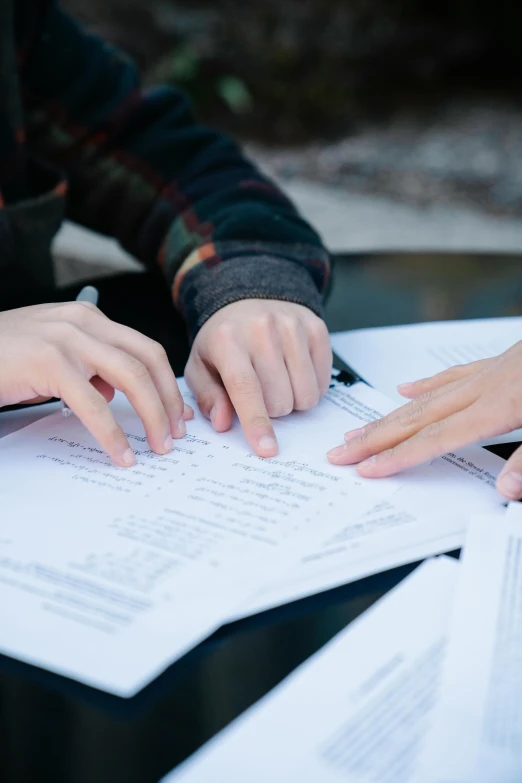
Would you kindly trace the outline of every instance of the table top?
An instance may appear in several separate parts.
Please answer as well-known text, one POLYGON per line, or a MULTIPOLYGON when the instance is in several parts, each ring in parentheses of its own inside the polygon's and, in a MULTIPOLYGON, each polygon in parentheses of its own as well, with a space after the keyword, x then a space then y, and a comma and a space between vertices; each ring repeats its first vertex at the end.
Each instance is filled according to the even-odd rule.
MULTIPOLYGON (((0 655, 0 780, 4 783, 76 783, 154 783, 252 704, 410 572, 416 565, 410 564, 226 626, 178 662, 132 699, 120 699, 0 655)), ((184 364, 188 347, 184 339, 177 337, 168 350, 178 373, 184 364)), ((109 295, 111 284, 118 293, 109 316, 121 318, 123 283, 115 283, 105 283, 109 295)), ((491 448, 505 457, 512 449, 508 445, 491 448)), ((143 298, 144 280, 138 283, 128 280, 129 291, 137 285, 143 298)), ((475 312, 476 316, 509 314, 499 308, 494 312, 475 312)), ((160 328, 170 332, 172 315, 165 310, 167 322, 160 328)), ((147 324, 148 312, 141 312, 142 324, 147 324)), ((360 275, 360 267, 353 267, 353 275, 360 275)), ((164 308, 171 307, 167 296, 164 308)))

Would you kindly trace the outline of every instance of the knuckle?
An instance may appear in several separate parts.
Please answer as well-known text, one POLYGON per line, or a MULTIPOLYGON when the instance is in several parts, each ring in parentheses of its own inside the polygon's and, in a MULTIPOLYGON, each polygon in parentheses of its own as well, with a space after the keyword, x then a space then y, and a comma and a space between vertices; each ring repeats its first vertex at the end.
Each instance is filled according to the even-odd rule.
POLYGON ((370 422, 364 425, 363 432, 360 437, 361 443, 366 443, 377 432, 384 426, 389 423, 388 417, 384 417, 370 422))
MULTIPOLYGON (((114 442, 119 441, 122 435, 122 431, 119 425, 114 421, 109 422, 104 429, 104 433, 108 441, 114 442)), ((103 405, 100 403, 100 407, 103 405)))
MULTIPOLYGON (((101 394, 100 394, 94 389, 86 395, 88 403, 88 408, 87 412, 89 416, 94 417, 94 416, 98 417, 106 411, 107 404, 101 394)), ((104 431, 107 432, 112 427, 117 426, 114 420, 104 426, 104 431)))
POLYGON ((160 363, 168 362, 168 359, 166 351, 162 344, 156 341, 151 340, 148 347, 148 351, 155 362, 160 363))
POLYGON ((195 393, 196 401, 198 406, 201 411, 206 412, 210 410, 213 404, 213 398, 211 394, 207 392, 204 391, 195 393))
POLYGON ((311 392, 300 395, 298 400, 296 400, 295 406, 296 410, 307 410, 316 406, 319 401, 320 396, 318 392, 311 392))
POLYGON ((307 329, 310 336, 314 341, 318 341, 325 340, 329 342, 328 330, 324 321, 318 317, 314 317, 314 319, 307 325, 307 329))
POLYGON ((423 439, 427 440, 431 440, 435 439, 439 436, 443 430, 443 421, 436 421, 431 423, 422 429, 419 434, 423 439))
POLYGON ((413 404, 406 406, 398 416, 398 424, 405 429, 409 429, 419 424, 426 410, 426 404, 417 399, 413 404))
POLYGON ((251 426, 255 429, 259 429, 269 427, 271 426, 270 419, 264 415, 259 414, 252 417, 250 421, 251 426))
POLYGON ((99 309, 93 304, 89 302, 71 302, 64 305, 66 317, 75 322, 81 324, 90 319, 93 313, 100 313, 99 309))
POLYGON ((232 322, 224 320, 215 327, 212 331, 212 337, 213 341, 218 343, 224 341, 228 341, 233 339, 236 330, 232 322))
POLYGON ((433 399, 433 392, 429 390, 422 393, 413 401, 402 408, 398 410, 397 421, 402 427, 408 429, 419 424, 429 407, 433 399))
POLYGON ((433 393, 431 390, 427 390, 419 395, 416 399, 414 404, 424 408, 432 401, 433 397, 433 393))
POLYGON ((392 446, 373 456, 377 463, 385 463, 383 464, 395 463, 397 467, 400 465, 400 461, 401 453, 400 446, 392 446))
POLYGON ((238 395, 247 396, 254 395, 257 391, 257 387, 253 378, 245 373, 240 373, 232 378, 231 383, 231 387, 234 393, 238 395))
POLYGON ((270 313, 264 312, 256 315, 252 322, 252 327, 255 334, 265 336, 267 332, 272 331, 274 326, 274 316, 270 313))
POLYGON ((289 401, 283 400, 278 400, 267 403, 267 409, 269 416, 275 418, 285 416, 292 412, 293 408, 293 403, 289 401))
POLYGON ((73 344, 79 340, 83 333, 80 327, 73 323, 66 321, 62 321, 57 323, 53 324, 52 328, 53 336, 57 339, 64 342, 68 345, 73 344))
POLYGON ((373 437, 376 431, 376 429, 371 430, 367 424, 363 431, 357 440, 357 441, 360 446, 366 446, 373 442, 373 437))
POLYGON ((55 369, 63 364, 64 356, 61 350, 54 342, 43 341, 38 352, 38 357, 41 364, 45 367, 55 369))
POLYGON ((297 331, 301 323, 300 319, 296 315, 292 313, 284 313, 280 315, 278 320, 283 329, 287 332, 293 333, 297 331))
POLYGON ((132 378, 137 381, 142 381, 149 377, 149 372, 147 368, 144 363, 140 360, 134 357, 131 357, 127 360, 125 369, 128 374, 132 378))

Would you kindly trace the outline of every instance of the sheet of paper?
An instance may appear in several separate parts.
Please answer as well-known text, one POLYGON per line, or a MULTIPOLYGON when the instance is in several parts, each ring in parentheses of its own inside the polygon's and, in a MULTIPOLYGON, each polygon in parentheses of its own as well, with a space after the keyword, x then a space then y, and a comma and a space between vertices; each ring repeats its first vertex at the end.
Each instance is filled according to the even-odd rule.
POLYGON ((479 447, 470 447, 457 454, 449 454, 398 478, 395 492, 382 499, 359 517, 342 521, 342 513, 338 512, 324 519, 320 530, 315 530, 297 540, 292 539, 281 553, 277 569, 274 563, 271 582, 239 608, 234 617, 241 617, 333 588, 382 571, 462 547, 465 539, 469 513, 490 509, 492 513, 501 513, 504 501, 495 488, 495 480, 505 461, 479 447))
MULTIPOLYGON (((275 423, 282 450, 275 460, 260 460, 249 452, 239 428, 218 436, 200 415, 189 426, 189 434, 168 457, 155 457, 144 443, 143 427, 121 394, 112 407, 139 452, 138 465, 129 471, 114 468, 77 420, 54 415, 0 443, 0 486, 6 515, 18 521, 19 493, 11 494, 23 481, 28 503, 34 502, 34 518, 17 525, 19 541, 31 536, 32 525, 43 524, 41 498, 59 484, 48 513, 52 515, 56 506, 83 505, 100 513, 100 503, 107 529, 117 534, 117 540, 133 541, 136 546, 157 548, 191 567, 195 563, 218 564, 270 555, 269 580, 257 585, 250 576, 241 593, 250 597, 228 617, 242 616, 342 584, 375 572, 461 545, 463 519, 457 515, 459 506, 500 502, 491 484, 503 461, 480 449, 471 450, 475 460, 449 455, 401 476, 377 482, 361 481, 351 469, 329 466, 323 455, 329 443, 342 431, 387 412, 392 405, 381 394, 361 383, 349 388, 334 382, 326 400, 316 409, 275 423), (426 509, 446 509, 431 525, 426 509), (377 504, 374 512, 360 522, 361 515, 377 504), (393 507, 380 504, 393 494, 393 507)), ((194 402, 185 386, 180 382, 187 401, 194 402)))
MULTIPOLYGON (((359 478, 354 470, 331 466, 324 457, 329 444, 345 428, 371 420, 391 407, 386 398, 364 384, 349 389, 335 382, 326 398, 314 411, 295 413, 274 423, 281 449, 276 459, 262 460, 251 453, 238 424, 226 434, 216 434, 208 422, 198 413, 188 426, 189 434, 176 443, 172 453, 162 457, 151 452, 146 443, 142 424, 123 395, 118 395, 112 408, 139 457, 135 466, 129 470, 115 467, 78 420, 54 414, 0 441, 0 490, 6 516, 16 516, 20 486, 40 510, 42 499, 53 489, 53 505, 68 505, 73 494, 76 504, 83 503, 97 509, 114 510, 121 518, 134 517, 137 504, 150 510, 143 525, 154 528, 156 515, 168 514, 177 527, 199 525, 209 538, 221 542, 224 538, 276 544, 295 532, 317 524, 316 519, 324 509, 326 495, 330 500, 338 494, 353 501, 353 516, 358 512, 357 497, 366 484, 379 498, 394 490, 393 484, 375 483, 359 478)), ((190 394, 182 384, 185 398, 193 402, 190 394)))
POLYGON ((35 515, 34 504, 28 504, 20 497, 16 518, 2 516, 0 528, 0 652, 123 697, 131 696, 178 658, 222 625, 223 612, 237 603, 237 569, 224 572, 203 564, 186 569, 181 557, 156 545, 121 535, 118 519, 98 513, 82 504, 55 507, 47 500, 53 513, 35 515))
MULTIPOLYGON (((220 437, 200 415, 189 425, 189 434, 165 458, 152 454, 146 445, 142 425, 122 395, 112 407, 138 452, 137 465, 128 471, 114 467, 77 420, 54 414, 0 441, 0 605, 10 607, 0 618, 0 649, 7 654, 121 695, 131 695, 172 661, 230 617, 241 596, 259 590, 270 572, 270 560, 284 540, 320 522, 327 498, 347 497, 354 517, 375 502, 353 472, 332 467, 308 445, 322 443, 338 428, 369 418, 374 400, 383 397, 362 384, 353 391, 334 384, 326 401, 314 411, 277 424, 282 450, 278 459, 263 461, 251 455, 238 429, 220 437)), ((345 519, 347 510, 336 505, 345 519)))
MULTIPOLYGON (((370 328, 332 334, 332 345, 335 352, 367 382, 401 405, 408 401, 397 392, 397 385, 433 375, 451 366, 494 356, 504 351, 522 338, 522 317, 499 318, 425 323, 391 327, 370 328)), ((490 443, 522 441, 522 428, 510 434, 490 439, 483 444, 490 443)))
POLYGON ((521 783, 522 773, 522 503, 513 503, 503 517, 479 516, 471 520, 461 565, 446 657, 442 672, 442 687, 423 761, 416 780, 423 783, 521 783))
POLYGON ((287 783, 292 780, 304 783, 362 783, 408 783, 415 767, 421 742, 429 725, 437 692, 438 676, 445 643, 459 563, 444 557, 424 564, 299 668, 271 692, 165 779, 163 783, 207 783, 211 781, 247 781, 251 783, 287 783))

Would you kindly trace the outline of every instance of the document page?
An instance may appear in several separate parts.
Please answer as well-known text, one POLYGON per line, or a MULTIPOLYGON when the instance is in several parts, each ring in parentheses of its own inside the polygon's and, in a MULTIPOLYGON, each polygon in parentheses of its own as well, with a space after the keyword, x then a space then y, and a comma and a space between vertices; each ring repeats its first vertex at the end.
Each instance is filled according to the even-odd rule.
POLYGON ((406 783, 412 779, 421 743, 429 726, 437 692, 439 671, 444 649, 458 570, 458 562, 444 557, 425 563, 299 668, 271 692, 165 779, 164 783, 206 783, 210 781, 245 781, 249 783, 328 782, 361 783, 406 783))
POLYGON ((419 783, 519 783, 522 779, 522 503, 512 503, 503 517, 479 516, 471 520, 462 558, 446 657, 442 672, 441 692, 418 778, 419 783))
POLYGON ((453 365, 462 364, 497 355, 522 339, 522 317, 496 318, 426 323, 389 327, 362 329, 332 334, 332 345, 335 352, 367 382, 399 404, 404 404, 405 400, 397 391, 397 385, 433 375, 453 365))
MULTIPOLYGON (((157 541, 122 534, 122 522, 112 512, 106 515, 84 506, 56 507, 49 513, 36 514, 34 506, 20 498, 16 517, 2 518, 0 529, 0 652, 122 697, 131 696, 221 625, 224 612, 237 605, 237 592, 242 586, 238 567, 220 572, 208 565, 195 563, 189 570, 178 553, 160 547, 159 528, 157 541)), ((251 580, 256 581, 255 566, 250 564, 251 580)))
MULTIPOLYGON (((138 456, 135 466, 127 469, 115 467, 78 419, 54 414, 0 441, 0 491, 6 518, 16 518, 21 487, 28 502, 33 502, 40 515, 53 512, 55 507, 85 504, 98 513, 112 512, 120 517, 122 527, 136 516, 136 507, 149 509, 141 521, 146 528, 169 523, 167 516, 175 527, 195 527, 220 542, 226 537, 243 542, 248 539, 257 543, 276 544, 298 531, 315 525, 338 494, 350 502, 350 515, 358 513, 358 495, 368 497, 365 508, 372 502, 362 489, 370 486, 374 500, 395 490, 393 482, 376 483, 360 478, 353 469, 330 465, 325 456, 327 444, 347 426, 356 426, 378 416, 392 406, 385 397, 364 384, 349 388, 334 382, 327 396, 313 411, 293 414, 274 423, 281 450, 275 459, 262 459, 252 454, 237 422, 229 433, 217 434, 199 412, 188 425, 188 436, 175 442, 173 452, 164 456, 155 455, 147 445, 142 424, 123 395, 118 394, 112 408, 138 456), (42 507, 42 498, 49 499, 48 509, 42 507)), ((193 403, 190 393, 184 388, 186 400, 193 403)), ((346 503, 339 511, 346 520, 346 503)))
POLYGON ((157 456, 148 449, 141 423, 121 394, 112 406, 139 456, 134 469, 115 468, 76 418, 55 414, 0 440, 0 606, 9 608, 0 616, 0 651, 121 695, 130 695, 231 616, 239 600, 259 590, 271 573, 272 556, 286 539, 320 524, 330 503, 344 519, 358 516, 376 501, 353 471, 331 466, 316 448, 335 429, 379 415, 374 402, 390 405, 380 394, 362 384, 353 390, 334 383, 326 400, 314 411, 276 424, 282 449, 277 459, 261 460, 250 453, 239 429, 219 436, 199 414, 189 425, 189 433, 166 457, 157 456), (337 494, 347 503, 335 504, 337 494))
POLYGON ((464 544, 469 514, 490 509, 491 513, 502 513, 504 500, 495 489, 495 480, 505 461, 480 447, 469 447, 458 454, 450 454, 398 477, 395 492, 382 499, 358 517, 343 520, 339 511, 324 520, 320 529, 311 530, 308 535, 288 542, 279 559, 279 568, 273 567, 271 582, 239 608, 237 616, 244 616, 330 589, 379 572, 459 548, 464 544))

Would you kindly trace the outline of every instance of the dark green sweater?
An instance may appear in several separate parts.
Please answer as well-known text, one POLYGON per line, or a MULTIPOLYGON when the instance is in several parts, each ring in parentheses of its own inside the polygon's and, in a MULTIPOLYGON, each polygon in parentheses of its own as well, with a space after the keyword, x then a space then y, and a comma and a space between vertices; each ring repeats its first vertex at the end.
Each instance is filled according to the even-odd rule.
POLYGON ((250 163, 228 137, 196 123, 185 96, 174 87, 142 91, 135 67, 125 56, 81 28, 51 0, 0 0, 0 279, 3 291, 21 287, 46 288, 52 284, 49 243, 64 217, 119 240, 124 248, 147 265, 160 264, 171 284, 174 302, 185 316, 192 336, 215 311, 232 301, 255 297, 286 300, 302 304, 321 314, 321 294, 328 280, 329 260, 319 238, 283 194, 250 163))

